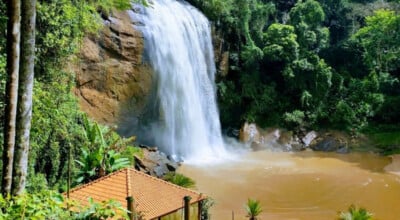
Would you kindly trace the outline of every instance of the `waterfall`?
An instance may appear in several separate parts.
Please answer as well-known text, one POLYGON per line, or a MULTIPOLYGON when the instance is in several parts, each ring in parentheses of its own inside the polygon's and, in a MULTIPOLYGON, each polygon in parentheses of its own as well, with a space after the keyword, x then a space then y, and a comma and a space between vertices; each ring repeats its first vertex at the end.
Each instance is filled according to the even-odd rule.
POLYGON ((215 75, 216 71, 209 22, 203 14, 191 5, 183 1, 169 0, 153 0, 148 7, 139 9, 140 16, 131 12, 131 19, 144 23, 139 28, 143 33, 145 40, 145 51, 148 61, 155 71, 157 88, 157 103, 159 114, 159 121, 152 124, 150 130, 154 143, 169 154, 179 156, 186 161, 219 157, 225 153, 216 101, 215 75))

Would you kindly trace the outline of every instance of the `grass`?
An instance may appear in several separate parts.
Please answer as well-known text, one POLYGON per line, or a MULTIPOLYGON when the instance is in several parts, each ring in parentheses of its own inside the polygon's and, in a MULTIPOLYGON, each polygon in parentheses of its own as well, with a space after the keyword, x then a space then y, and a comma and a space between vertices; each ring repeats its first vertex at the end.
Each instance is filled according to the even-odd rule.
POLYGON ((195 181, 190 178, 185 176, 182 174, 177 173, 173 172, 169 172, 164 176, 164 180, 165 180, 179 186, 187 188, 195 188, 195 181))
POLYGON ((397 125, 387 125, 378 124, 374 125, 371 125, 364 129, 363 129, 362 133, 368 137, 370 144, 365 148, 371 149, 380 153, 384 155, 396 154, 400 153, 400 127, 397 125))

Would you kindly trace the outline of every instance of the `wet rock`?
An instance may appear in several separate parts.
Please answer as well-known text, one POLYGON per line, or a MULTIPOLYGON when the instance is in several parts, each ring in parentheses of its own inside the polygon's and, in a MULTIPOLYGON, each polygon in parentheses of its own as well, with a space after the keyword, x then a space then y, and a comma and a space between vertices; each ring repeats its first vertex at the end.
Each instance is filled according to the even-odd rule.
POLYGON ((345 146, 346 147, 339 148, 341 149, 336 150, 336 152, 342 154, 346 154, 350 152, 349 148, 345 146))
POLYGON ((157 152, 158 150, 158 148, 157 147, 153 147, 142 144, 140 144, 139 147, 143 149, 145 149, 151 152, 157 152))
POLYGON ((228 128, 223 130, 223 134, 227 136, 227 137, 231 137, 238 138, 239 136, 239 132, 241 132, 237 129, 231 128, 233 127, 228 127, 228 128))
POLYGON ((176 165, 178 164, 173 165, 175 164, 170 163, 166 163, 167 169, 172 172, 175 172, 176 171, 178 167, 176 165))
POLYGON ((162 177, 167 173, 176 171, 180 164, 172 160, 168 159, 168 157, 162 152, 158 151, 156 147, 152 147, 141 145, 143 152, 143 158, 140 158, 136 156, 134 157, 135 161, 135 168, 140 171, 147 173, 147 174, 161 178, 162 177))
POLYGON ((322 141, 318 141, 316 144, 311 146, 312 149, 316 151, 333 152, 338 151, 338 150, 343 148, 347 148, 347 146, 343 143, 337 139, 333 137, 325 137, 322 141))
POLYGON ((252 142, 259 143, 261 140, 260 133, 255 123, 249 123, 245 122, 239 132, 239 140, 244 143, 254 143, 252 142))
POLYGON ((316 132, 315 131, 312 131, 308 132, 302 139, 303 144, 304 142, 305 147, 308 147, 314 139, 318 136, 316 132))

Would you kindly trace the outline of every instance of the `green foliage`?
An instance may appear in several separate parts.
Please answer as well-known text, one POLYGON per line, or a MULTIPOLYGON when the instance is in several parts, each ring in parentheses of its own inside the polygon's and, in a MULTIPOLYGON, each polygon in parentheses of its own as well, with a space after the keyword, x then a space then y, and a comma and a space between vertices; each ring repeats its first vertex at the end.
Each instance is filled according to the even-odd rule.
POLYGON ((96 11, 95 5, 91 5, 84 1, 54 0, 50 1, 39 1, 37 7, 37 29, 39 30, 36 39, 36 63, 35 68, 36 78, 42 81, 45 80, 51 81, 53 74, 57 74, 53 69, 63 66, 66 62, 68 57, 77 51, 79 44, 85 33, 96 33, 99 28, 101 23, 99 14, 96 11))
MULTIPOLYGON (((71 215, 71 219, 82 220, 93 220, 114 219, 128 219, 127 212, 127 211, 119 202, 112 200, 104 201, 100 203, 96 203, 92 198, 89 198, 89 206, 83 206, 77 205, 79 212, 73 212, 71 215)), ((71 207, 72 210, 75 207, 71 207)))
POLYGON ((89 206, 82 206, 71 201, 65 200, 61 194, 51 191, 42 191, 32 194, 27 193, 11 198, 5 198, 0 194, 0 220, 13 219, 31 219, 35 220, 44 219, 62 219, 83 220, 88 219, 95 220, 115 218, 122 219, 128 219, 127 210, 123 208, 121 204, 113 200, 105 201, 98 203, 94 202, 93 199, 89 198, 89 206), (69 211, 66 207, 69 206, 69 211))
MULTIPOLYGON (((38 30, 36 40, 36 54, 35 77, 41 81, 51 81, 54 73, 53 69, 59 69, 68 62, 71 62, 70 56, 77 52, 82 40, 85 35, 97 34, 103 23, 101 16, 108 16, 113 9, 122 10, 131 8, 131 0, 95 0, 91 1, 81 0, 48 0, 50 1, 39 0, 37 6, 37 18, 36 25, 38 30)), ((133 0, 137 2, 147 5, 147 0, 133 0)))
POLYGON ((369 119, 375 115, 377 111, 383 103, 384 99, 383 95, 379 91, 379 82, 377 77, 373 74, 361 80, 359 79, 351 79, 347 88, 342 88, 337 95, 339 99, 334 110, 331 118, 330 119, 331 123, 335 125, 339 125, 343 128, 345 128, 348 130, 356 129, 358 130, 366 126, 369 119))
POLYGON ((264 117, 268 117, 274 110, 274 101, 277 96, 275 89, 273 85, 267 85, 262 83, 259 75, 254 73, 250 75, 242 75, 241 80, 242 89, 241 93, 241 97, 243 97, 247 106, 247 108, 243 115, 243 119, 250 122, 256 122, 262 123, 264 117))
POLYGON ((375 126, 369 126, 369 128, 362 131, 366 134, 367 134, 371 141, 371 145, 379 149, 377 150, 384 155, 396 154, 400 153, 400 132, 398 127, 396 127, 388 129, 387 126, 386 126, 382 128, 378 126, 374 125, 375 126))
POLYGON ((367 211, 366 209, 362 208, 357 208, 356 206, 352 205, 348 208, 348 211, 346 212, 340 212, 339 215, 339 220, 371 220, 372 218, 372 214, 367 211))
POLYGON ((1 1, 0 4, 0 53, 3 54, 5 49, 6 41, 6 35, 7 31, 6 30, 7 26, 7 22, 8 18, 7 17, 7 12, 6 5, 5 1, 1 1))
POLYGON ((247 214, 247 218, 248 216, 250 220, 255 220, 258 215, 260 215, 263 210, 262 210, 261 206, 260 201, 251 199, 249 198, 245 207, 247 214))
POLYGON ((169 172, 164 176, 164 180, 165 180, 179 186, 187 188, 195 188, 195 181, 190 178, 185 176, 182 174, 177 173, 173 172, 169 172))
POLYGON ((297 42, 297 36, 294 31, 294 27, 293 26, 276 23, 269 26, 267 30, 264 34, 265 47, 263 49, 265 56, 272 61, 280 61, 289 62, 298 59, 299 53, 299 45, 297 42))
POLYGON ((57 187, 66 183, 67 165, 67 161, 70 145, 72 153, 77 151, 79 144, 83 141, 82 132, 82 128, 78 124, 81 114, 78 108, 76 97, 71 92, 73 80, 66 77, 71 73, 61 73, 57 80, 47 83, 36 81, 34 86, 33 107, 33 112, 31 134, 31 151, 29 156, 30 170, 30 177, 34 177, 37 173, 41 173, 45 174, 48 183, 50 187, 57 187))
MULTIPOLYGON (((31 150, 29 156, 29 170, 27 191, 35 192, 48 188, 66 190, 67 164, 70 151, 73 158, 79 158, 80 153, 80 147, 85 145, 86 141, 82 135, 81 116, 76 98, 71 92, 75 82, 73 77, 74 73, 64 71, 66 65, 74 61, 74 54, 79 50, 84 35, 96 35, 101 27, 103 22, 101 18, 111 13, 113 9, 123 10, 131 7, 131 0, 96 0, 92 1, 80 0, 38 0, 37 5, 37 20, 35 71, 35 80, 33 103, 33 110, 31 134, 31 150)), ((3 138, 4 96, 6 76, 5 68, 6 62, 5 52, 7 17, 5 1, 0 1, 0 111, 0 142, 2 146, 3 138)), ((136 148, 119 147, 122 143, 118 142, 108 156, 111 169, 115 169, 120 161, 111 158, 118 158, 120 153, 124 158, 137 152, 136 148)), ((135 0, 133 2, 147 4, 146 0, 135 0)), ((133 163, 133 158, 129 157, 129 164, 133 163)), ((72 163, 72 171, 77 167, 72 163)))
POLYGON ((318 2, 319 1, 311 0, 307 0, 305 1, 298 1, 298 2, 290 11, 290 15, 291 23, 296 25, 304 23, 312 28, 315 28, 319 26, 325 19, 325 14, 321 6, 318 2))
POLYGON ((306 51, 311 50, 317 52, 329 45, 328 44, 329 36, 329 31, 326 27, 322 27, 323 22, 325 19, 325 14, 321 6, 317 1, 313 0, 307 0, 304 2, 300 1, 291 9, 289 14, 290 18, 290 22, 295 28, 296 33, 298 37, 298 41, 301 46, 300 48, 306 51))
POLYGON ((0 195, 0 207, 2 207, 0 210, 0 220, 13 219, 69 219, 70 217, 69 213, 65 210, 63 197, 59 194, 54 192, 48 191, 42 191, 44 192, 33 194, 24 194, 11 198, 5 198, 0 195))
MULTIPOLYGON (((363 17, 353 17, 354 13, 360 15, 356 5, 345 0, 336 0, 272 1, 244 1, 240 0, 224 1, 212 0, 201 1, 191 0, 194 4, 206 13, 213 12, 211 18, 216 21, 217 33, 222 33, 230 50, 230 73, 224 78, 220 78, 218 84, 220 108, 224 113, 221 117, 224 126, 238 126, 238 120, 254 121, 262 126, 279 124, 291 127, 303 126, 312 128, 331 127, 348 130, 361 129, 372 120, 396 124, 398 114, 394 110, 400 103, 395 101, 400 94, 398 88, 398 34, 398 16, 394 11, 382 10, 365 19, 365 27, 361 28, 351 39, 348 34, 356 31, 358 25, 364 25, 363 17), (370 65, 372 63, 384 62, 390 67, 371 70, 370 65), (221 5, 226 6, 220 16, 214 12, 222 10, 221 5), (368 52, 366 48, 375 51, 375 53, 368 52), (370 56, 370 60, 361 58, 370 56)), ((375 5, 364 7, 380 8, 375 5)))
POLYGON ((210 211, 210 209, 215 203, 214 199, 210 198, 212 197, 208 197, 204 200, 203 201, 203 207, 201 211, 202 212, 201 215, 206 217, 203 219, 210 219, 209 209, 210 211))
POLYGON ((81 147, 81 155, 79 160, 75 160, 79 167, 78 171, 76 173, 75 183, 85 183, 103 176, 105 175, 123 168, 131 166, 133 162, 133 155, 126 155, 127 157, 122 156, 121 152, 128 148, 134 148, 127 145, 136 138, 134 137, 128 139, 122 138, 113 131, 105 127, 101 128, 97 123, 93 122, 94 123, 89 122, 88 118, 84 116, 83 121, 85 134, 88 141, 87 146, 81 147))
POLYGON ((48 182, 44 173, 39 173, 32 175, 32 171, 30 174, 30 176, 28 176, 29 181, 27 183, 26 187, 26 191, 30 193, 36 193, 48 190, 49 189, 48 182))
POLYGON ((288 113, 288 112, 284 114, 284 120, 289 128, 300 127, 304 125, 304 122, 305 116, 304 112, 299 110, 295 110, 294 112, 288 113))
POLYGON ((330 40, 333 46, 341 42, 347 38, 349 34, 351 26, 353 21, 348 17, 352 10, 347 0, 322 0, 318 1, 321 5, 325 14, 324 26, 328 27, 330 31, 330 40))
MULTIPOLYGON (((35 76, 36 80, 34 88, 34 99, 31 135, 31 151, 29 157, 29 177, 33 180, 39 173, 43 173, 50 188, 65 188, 67 173, 67 160, 70 150, 73 158, 80 154, 79 147, 83 145, 85 141, 82 135, 82 128, 79 124, 81 116, 76 98, 71 92, 75 82, 72 77, 74 73, 62 71, 67 63, 72 61, 71 57, 79 48, 85 34, 96 34, 101 27, 102 21, 99 12, 103 11, 110 12, 112 8, 124 9, 129 8, 130 0, 102 0, 96 1, 74 0, 57 0, 43 1, 39 0, 37 4, 37 23, 35 76)), ((29 189, 36 191, 35 186, 29 189)), ((73 163, 72 170, 75 167, 73 163)))
POLYGON ((352 38, 360 43, 363 49, 363 57, 368 67, 377 72, 389 72, 397 70, 400 68, 400 15, 392 11, 383 9, 375 12, 373 16, 366 17, 366 26, 360 29, 352 38))

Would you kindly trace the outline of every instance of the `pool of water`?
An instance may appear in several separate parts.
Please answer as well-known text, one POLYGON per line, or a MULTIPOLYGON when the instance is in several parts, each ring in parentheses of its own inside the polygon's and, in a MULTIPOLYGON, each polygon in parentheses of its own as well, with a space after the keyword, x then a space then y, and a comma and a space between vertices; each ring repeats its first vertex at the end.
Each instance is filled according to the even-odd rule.
POLYGON ((368 153, 355 153, 347 154, 304 152, 294 153, 258 151, 244 153, 235 159, 222 163, 206 165, 193 165, 185 164, 177 171, 196 180, 197 191, 204 193, 213 198, 215 204, 210 211, 212 220, 220 220, 239 219, 246 219, 245 204, 248 198, 260 200, 263 210, 259 219, 288 220, 313 220, 336 219, 339 211, 346 210, 352 204, 363 207, 374 214, 375 219, 388 220, 395 220, 400 219, 400 176, 385 172, 384 168, 392 162, 390 158, 368 153))

